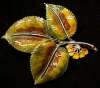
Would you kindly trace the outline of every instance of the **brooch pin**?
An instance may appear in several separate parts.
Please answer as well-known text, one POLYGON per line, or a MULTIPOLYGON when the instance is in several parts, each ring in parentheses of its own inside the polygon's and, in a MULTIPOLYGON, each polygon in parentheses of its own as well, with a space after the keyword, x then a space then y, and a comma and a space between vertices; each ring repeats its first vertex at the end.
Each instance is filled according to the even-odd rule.
POLYGON ((97 51, 97 48, 93 45, 88 43, 82 42, 78 42, 72 39, 71 37, 75 34, 77 27, 77 23, 76 19, 74 15, 71 11, 64 7, 59 5, 48 4, 44 4, 46 5, 46 20, 40 17, 34 16, 30 16, 22 18, 24 19, 19 20, 16 22, 10 27, 2 38, 6 39, 8 42, 10 44, 16 49, 23 52, 32 54, 31 55, 30 58, 30 67, 33 78, 35 80, 34 84, 39 84, 44 83, 51 80, 55 79, 58 77, 60 77, 67 69, 70 55, 73 59, 80 59, 84 57, 88 54, 88 48, 97 51))

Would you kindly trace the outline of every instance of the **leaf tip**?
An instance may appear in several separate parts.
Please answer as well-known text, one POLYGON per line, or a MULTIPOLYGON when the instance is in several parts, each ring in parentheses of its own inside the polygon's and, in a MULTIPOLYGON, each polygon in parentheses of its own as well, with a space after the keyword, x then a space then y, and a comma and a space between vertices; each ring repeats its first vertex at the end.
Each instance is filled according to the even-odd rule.
POLYGON ((97 52, 98 51, 97 47, 94 47, 93 50, 97 52))
POLYGON ((34 85, 37 85, 42 83, 41 80, 42 79, 37 79, 34 81, 34 85))
POLYGON ((8 36, 4 35, 0 38, 3 39, 7 39, 7 37, 8 36))
POLYGON ((45 1, 44 4, 45 5, 46 5, 45 1))
POLYGON ((38 84, 36 80, 34 83, 34 85, 37 85, 38 84))
POLYGON ((5 34, 0 38, 3 39, 4 39, 8 41, 9 43, 10 36, 7 35, 9 34, 5 34))
POLYGON ((48 4, 46 3, 43 4, 47 7, 48 7, 48 4))

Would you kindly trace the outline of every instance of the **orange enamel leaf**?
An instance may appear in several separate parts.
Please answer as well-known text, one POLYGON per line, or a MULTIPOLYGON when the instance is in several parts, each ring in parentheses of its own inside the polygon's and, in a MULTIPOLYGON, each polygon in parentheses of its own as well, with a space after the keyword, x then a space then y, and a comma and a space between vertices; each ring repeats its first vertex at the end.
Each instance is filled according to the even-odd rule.
POLYGON ((79 57, 81 58, 85 57, 85 54, 82 52, 81 51, 79 57))
POLYGON ((73 59, 79 59, 79 53, 74 53, 73 55, 73 59))
POLYGON ((55 39, 56 38, 60 40, 64 40, 66 38, 70 38, 76 31, 77 24, 76 19, 73 13, 66 8, 62 6, 50 4, 46 4, 46 14, 47 20, 48 30, 47 30, 51 36, 52 35, 55 39))
POLYGON ((88 53, 88 49, 87 48, 83 48, 82 51, 86 56, 88 53))
POLYGON ((89 54, 88 53, 88 49, 86 48, 82 48, 80 45, 76 44, 68 44, 66 47, 70 56, 72 56, 73 59, 79 59, 85 57, 85 55, 89 54))
POLYGON ((11 26, 3 37, 15 48, 18 50, 23 51, 21 52, 26 52, 30 53, 33 49, 34 47, 38 45, 42 41, 46 39, 44 36, 46 36, 45 30, 45 26, 44 19, 39 17, 33 16, 27 16, 29 17, 24 17, 24 18, 16 22, 11 26))

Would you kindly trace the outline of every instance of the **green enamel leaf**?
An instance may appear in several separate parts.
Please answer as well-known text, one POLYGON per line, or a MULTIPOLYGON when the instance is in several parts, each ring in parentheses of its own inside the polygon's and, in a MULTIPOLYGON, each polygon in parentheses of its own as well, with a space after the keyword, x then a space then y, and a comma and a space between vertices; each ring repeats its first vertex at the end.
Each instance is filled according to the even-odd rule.
POLYGON ((32 52, 32 51, 34 48, 35 47, 39 44, 46 39, 47 39, 46 36, 47 36, 45 32, 45 23, 44 19, 36 16, 27 16, 29 17, 24 17, 24 18, 16 22, 11 26, 3 37, 4 38, 15 48, 20 51, 29 53, 32 52))
POLYGON ((35 81, 35 84, 39 84, 44 83, 51 80, 56 79, 56 78, 61 76, 66 70, 68 65, 69 58, 68 53, 65 48, 61 47, 59 47, 56 49, 57 48, 54 46, 52 46, 52 42, 48 41, 49 42, 45 43, 45 47, 44 44, 42 45, 37 46, 33 51, 31 56, 30 63, 30 64, 32 75, 35 81), (53 58, 52 56, 53 53, 53 58), (55 51, 55 50, 55 49, 57 50, 55 51), (55 52, 54 54, 54 50, 55 52))

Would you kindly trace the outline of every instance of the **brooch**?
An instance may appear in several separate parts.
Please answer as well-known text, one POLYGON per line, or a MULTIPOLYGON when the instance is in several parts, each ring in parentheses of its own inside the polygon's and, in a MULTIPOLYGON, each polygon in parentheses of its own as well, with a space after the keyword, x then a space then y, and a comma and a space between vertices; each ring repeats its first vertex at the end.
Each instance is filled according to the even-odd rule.
POLYGON ((23 52, 32 54, 31 55, 30 58, 30 67, 32 75, 34 80, 34 85, 44 83, 48 81, 56 79, 58 77, 60 77, 67 69, 70 55, 73 59, 74 59, 78 60, 84 57, 88 54, 88 50, 91 49, 92 49, 95 51, 97 51, 97 49, 94 45, 87 43, 73 40, 72 37, 75 33, 77 28, 77 21, 74 14, 68 9, 64 7, 59 5, 49 4, 45 4, 46 8, 46 19, 40 18, 42 17, 32 16, 28 16, 21 19, 16 22, 10 27, 2 38, 6 39, 8 42, 10 44, 16 49, 23 52))

